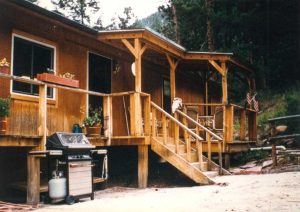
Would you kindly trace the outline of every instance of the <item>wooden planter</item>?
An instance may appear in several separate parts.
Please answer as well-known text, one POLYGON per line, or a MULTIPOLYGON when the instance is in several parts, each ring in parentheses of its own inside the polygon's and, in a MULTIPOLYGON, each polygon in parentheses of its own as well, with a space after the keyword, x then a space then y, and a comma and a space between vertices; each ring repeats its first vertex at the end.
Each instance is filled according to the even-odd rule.
POLYGON ((0 73, 9 74, 10 72, 10 68, 7 66, 0 66, 0 73))
POLYGON ((37 74, 37 78, 38 80, 51 83, 61 85, 72 87, 79 88, 79 81, 77 80, 69 79, 61 77, 51 74, 45 73, 41 73, 43 74, 37 74))
POLYGON ((86 126, 86 132, 88 137, 93 137, 100 136, 101 130, 101 125, 93 127, 90 126, 86 126))
POLYGON ((7 126, 7 118, 5 117, 0 117, 0 135, 2 135, 6 134, 7 126))

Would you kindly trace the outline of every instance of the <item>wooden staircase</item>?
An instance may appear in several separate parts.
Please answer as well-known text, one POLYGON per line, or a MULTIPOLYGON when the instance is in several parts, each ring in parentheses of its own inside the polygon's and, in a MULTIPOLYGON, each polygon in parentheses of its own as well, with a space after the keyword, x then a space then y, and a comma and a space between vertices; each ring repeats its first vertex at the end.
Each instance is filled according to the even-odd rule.
MULTIPOLYGON (((199 131, 194 132, 188 128, 182 123, 177 119, 176 113, 174 117, 166 112, 161 108, 152 102, 152 114, 151 149, 157 154, 168 162, 184 174, 195 182, 201 184, 214 184, 212 178, 220 174, 230 174, 229 172, 211 160, 211 156, 209 153, 207 158, 202 153, 202 143, 203 139, 199 135, 199 131), (162 133, 158 133, 156 128, 157 124, 157 118, 161 117, 162 123, 162 133), (167 129, 167 118, 169 121, 169 126, 173 125, 171 135, 167 129), (192 148, 191 145, 192 140, 191 137, 193 137, 196 143, 196 148, 192 148), (179 132, 179 127, 183 132, 184 136, 180 137, 179 132), (162 115, 158 115, 158 111, 162 115)), ((214 134, 204 127, 197 123, 203 129, 213 136, 215 136, 214 134)), ((217 137, 219 143, 221 138, 217 137)))

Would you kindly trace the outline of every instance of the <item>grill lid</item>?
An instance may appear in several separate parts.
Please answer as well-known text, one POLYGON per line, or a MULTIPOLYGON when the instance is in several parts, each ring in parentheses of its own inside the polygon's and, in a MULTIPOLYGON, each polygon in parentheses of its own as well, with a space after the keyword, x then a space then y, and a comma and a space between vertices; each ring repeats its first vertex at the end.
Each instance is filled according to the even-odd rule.
POLYGON ((70 133, 60 132, 56 132, 47 139, 47 141, 46 145, 47 149, 92 149, 96 147, 92 145, 91 145, 86 136, 82 133, 70 133))

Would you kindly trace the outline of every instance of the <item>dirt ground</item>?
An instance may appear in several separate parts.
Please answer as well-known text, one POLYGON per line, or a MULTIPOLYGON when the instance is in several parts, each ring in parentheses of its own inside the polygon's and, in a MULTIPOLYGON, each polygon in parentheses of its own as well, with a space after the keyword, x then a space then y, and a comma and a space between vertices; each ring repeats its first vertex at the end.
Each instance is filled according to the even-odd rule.
POLYGON ((94 201, 87 200, 73 205, 43 205, 41 209, 35 210, 40 212, 45 211, 119 211, 144 211, 225 211, 300 211, 300 172, 287 172, 285 173, 253 175, 237 175, 217 177, 215 181, 220 183, 220 185, 201 186, 166 188, 154 188, 140 189, 117 187, 96 192, 96 196, 94 201))

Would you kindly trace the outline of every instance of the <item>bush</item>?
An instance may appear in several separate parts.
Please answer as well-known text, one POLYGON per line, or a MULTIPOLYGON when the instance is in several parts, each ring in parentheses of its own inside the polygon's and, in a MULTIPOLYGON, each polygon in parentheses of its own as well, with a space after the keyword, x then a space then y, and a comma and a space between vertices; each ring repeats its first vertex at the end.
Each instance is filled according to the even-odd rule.
POLYGON ((9 116, 10 108, 11 101, 10 98, 0 98, 0 117, 5 117, 9 116))

